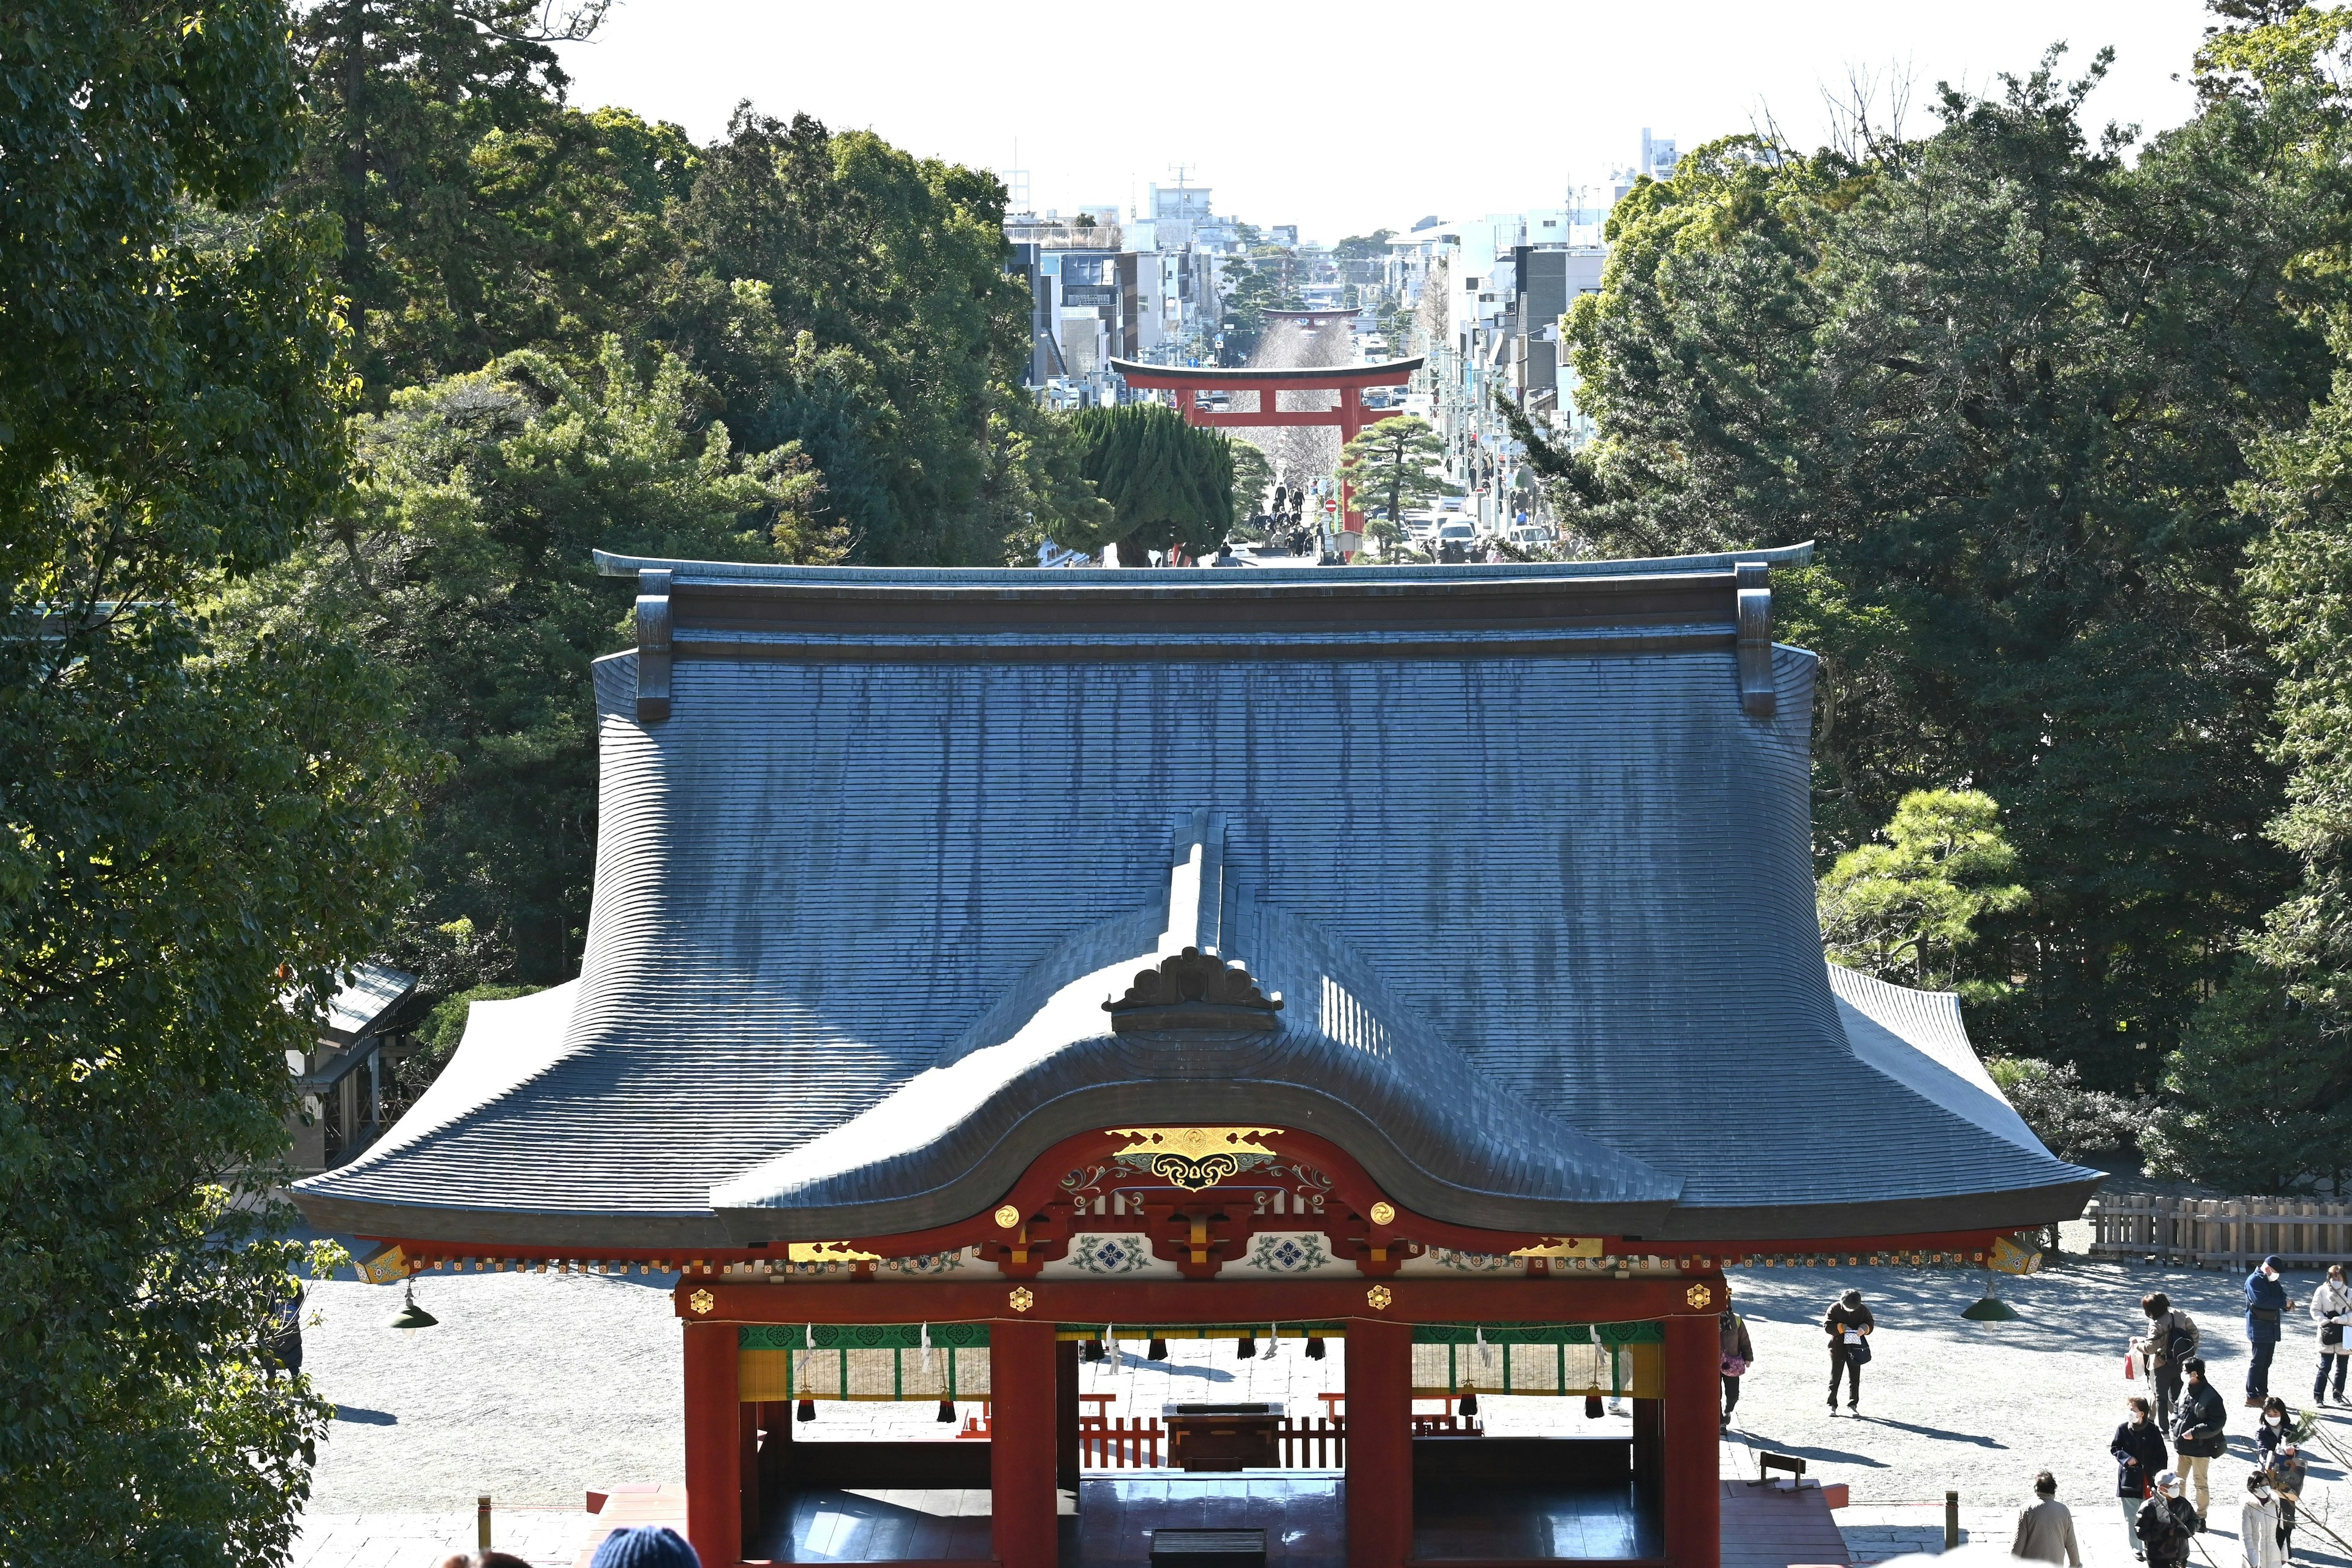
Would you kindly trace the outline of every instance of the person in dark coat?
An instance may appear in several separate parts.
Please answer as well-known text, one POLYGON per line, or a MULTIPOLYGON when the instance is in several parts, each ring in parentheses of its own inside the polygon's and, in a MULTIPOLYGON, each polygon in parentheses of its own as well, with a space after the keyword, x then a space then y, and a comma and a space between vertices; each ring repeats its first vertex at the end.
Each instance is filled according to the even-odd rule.
POLYGON ((1865 1338, 1874 1331, 1874 1321, 1859 1289, 1847 1289, 1825 1313, 1823 1326, 1828 1337, 1831 1363, 1828 1406, 1833 1416, 1842 1376, 1849 1381, 1849 1410, 1858 1415, 1861 1368, 1869 1354, 1865 1338))
POLYGON ((1721 1402, 1719 1429, 1728 1430, 1739 1396, 1740 1380, 1755 1358, 1752 1342, 1743 1319, 1727 1308, 1719 1316, 1721 1402))
POLYGON ((2179 1568, 2187 1563, 2195 1533, 2200 1527, 2199 1520, 2183 1497, 2180 1477, 2168 1470, 2157 1476, 2154 1493, 2145 1501, 2135 1520, 2135 1531, 2141 1551, 2151 1568, 2179 1568))
MULTIPOLYGON (((2169 1458, 2162 1432, 2152 1417, 2150 1403, 2146 1397, 2133 1396, 2127 1400, 2127 1420, 2117 1427, 2110 1450, 2118 1464, 2117 1494, 2127 1533, 2136 1535, 2137 1515, 2144 1501, 2153 1493, 2155 1478, 2168 1469, 2169 1458)), ((2136 1550, 2135 1556, 2144 1558, 2144 1552, 2136 1550)))
POLYGON ((2245 1405, 2259 1408, 2268 1394, 2267 1380, 2271 1363, 2280 1341, 2284 1315, 2294 1306, 2281 1280, 2284 1259, 2274 1255, 2265 1258, 2258 1268, 2247 1277, 2243 1289, 2246 1310, 2246 1331, 2251 1352, 2245 1386, 2245 1405))
POLYGON ((2307 1481, 2308 1465, 2300 1453, 2299 1446, 2290 1428, 2264 1455, 2262 1468, 2275 1500, 2280 1521, 2282 1556, 2292 1558, 2292 1536, 2296 1523, 2299 1500, 2307 1481))
POLYGON ((2175 1419, 2173 1436, 2176 1456, 2196 1494, 2196 1513, 2200 1522, 2210 1504, 2210 1461, 2225 1451, 2226 1408, 2222 1399, 2205 1379, 2205 1365, 2202 1358, 2189 1358, 2183 1365, 2186 1381, 2175 1419))

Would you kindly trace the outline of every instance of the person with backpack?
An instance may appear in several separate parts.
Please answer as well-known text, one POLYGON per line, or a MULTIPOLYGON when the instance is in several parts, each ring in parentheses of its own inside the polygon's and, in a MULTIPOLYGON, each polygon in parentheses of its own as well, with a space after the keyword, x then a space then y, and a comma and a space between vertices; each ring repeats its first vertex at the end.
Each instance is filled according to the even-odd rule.
POLYGON ((2173 1429, 2174 1446, 2178 1461, 2196 1494, 2195 1516, 2200 1529, 2210 1504, 2210 1464, 2225 1451, 2226 1406, 2221 1395, 2206 1380, 2204 1360, 2191 1356, 2183 1364, 2185 1383, 2173 1429))
POLYGON ((1867 1338, 1874 1330, 1874 1321, 1859 1289, 1848 1289, 1827 1311, 1822 1323, 1829 1338, 1831 1373, 1828 1403, 1831 1415, 1834 1416, 1841 1378, 1849 1382, 1849 1412, 1858 1415, 1861 1368, 1872 1358, 1867 1338))
POLYGON ((2147 1335, 2132 1340, 2132 1350, 2147 1371, 2155 1399, 2155 1419, 2160 1427, 2168 1427, 2182 1390, 2182 1363, 2199 1352, 2200 1331, 2190 1315, 2174 1309, 2167 1294, 2158 1290, 2143 1297, 2140 1308, 2149 1322, 2147 1335))
POLYGON ((2347 1286, 2343 1264, 2330 1265, 2326 1278, 2313 1297, 2308 1310, 2317 1330, 2318 1366, 2314 1384, 2314 1405, 2334 1404, 2345 1406, 2347 1366, 2352 1366, 2352 1350, 2346 1343, 2346 1327, 2352 1322, 2352 1286, 2347 1286), (2326 1393, 2331 1365, 2333 1369, 2333 1395, 2326 1393))
POLYGON ((2282 1282, 2283 1258, 2275 1255, 2265 1258, 2258 1268, 2247 1277, 2242 1289, 2246 1307, 2246 1332, 2251 1352, 2245 1384, 2245 1405, 2258 1409, 2268 1396, 2267 1377, 2281 1336, 2284 1316, 2294 1305, 2282 1282))
POLYGON ((1719 1317, 1721 1403, 1719 1430, 1727 1431, 1739 1397, 1740 1381, 1755 1358, 1751 1338, 1743 1319, 1727 1307, 1719 1317))
MULTIPOLYGON (((2127 1534, 2136 1536, 2136 1521, 2142 1504, 2153 1493, 2155 1478, 2167 1470, 2169 1458, 2161 1429, 2151 1418, 2150 1400, 2140 1395, 2127 1399, 2127 1420, 2117 1427, 2110 1450, 2117 1464, 2117 1494, 2127 1534)), ((2144 1557, 2144 1551, 2135 1548, 2135 1557, 2144 1557)))
POLYGON ((2150 1568, 2180 1568, 2187 1563, 2195 1533, 2201 1526, 2181 1494, 2181 1478, 2168 1469, 2156 1477, 2155 1489, 2143 1504, 2135 1520, 2135 1532, 2150 1568))

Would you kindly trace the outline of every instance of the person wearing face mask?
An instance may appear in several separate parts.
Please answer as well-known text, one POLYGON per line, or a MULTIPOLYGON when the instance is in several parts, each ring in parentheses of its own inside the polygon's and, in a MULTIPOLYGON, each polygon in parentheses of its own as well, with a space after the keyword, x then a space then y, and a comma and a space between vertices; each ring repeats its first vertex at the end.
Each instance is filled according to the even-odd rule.
POLYGON ((2176 1412, 2173 1436, 2177 1458, 2194 1489, 2196 1500, 2195 1515, 2200 1525, 2210 1503, 2210 1461, 2225 1451, 2226 1408, 2221 1394, 2206 1381, 2203 1359, 2191 1357, 2184 1363, 2185 1385, 2176 1412))
POLYGON ((2197 1325, 2189 1314, 2175 1308, 2166 1293, 2159 1291, 2144 1296, 2139 1306, 2149 1325, 2146 1335, 2132 1340, 2132 1346, 2148 1374, 2155 1400, 2155 1419, 2160 1427, 2168 1426, 2182 1388, 2182 1363, 2198 1353, 2200 1335, 2197 1325))
POLYGON ((2330 1265, 2326 1279, 2312 1297, 2309 1310, 2317 1329, 2318 1366, 2314 1384, 2315 1405, 2331 1403, 2345 1406, 2347 1366, 2352 1366, 2352 1347, 2347 1347, 2347 1325, 2352 1323, 2352 1286, 2347 1286, 2343 1264, 2330 1265), (2327 1391, 2331 1364, 2333 1369, 2332 1396, 2327 1391))
POLYGON ((2248 1496, 2242 1509, 2240 1540, 2244 1568, 2284 1568, 2288 1531, 2282 1520, 2277 1500, 2273 1496, 2266 1473, 2257 1469, 2247 1477, 2248 1496))
MULTIPOLYGON (((2117 1494, 2128 1535, 2134 1532, 2140 1506, 2152 1494, 2154 1479, 2168 1468, 2168 1455, 2161 1429, 2152 1418, 2149 1400, 2135 1395, 2127 1400, 2127 1420, 2119 1426, 2111 1445, 2111 1454, 2117 1462, 2117 1494)), ((2135 1557, 2144 1557, 2145 1552, 2136 1549, 2135 1557)))
POLYGON ((1874 1331, 1874 1321, 1859 1289, 1847 1289, 1825 1313, 1822 1325, 1829 1337, 1831 1373, 1828 1405, 1833 1416, 1842 1376, 1849 1382, 1848 1411, 1858 1415, 1861 1370, 1871 1355, 1866 1338, 1874 1331))
POLYGON ((2292 1536, 2295 1527, 2300 1496, 2306 1482, 2308 1468, 2290 1426, 2283 1426, 2277 1442, 2267 1449, 2261 1468, 2275 1498, 2280 1520, 2280 1547, 2283 1557, 2293 1558, 2292 1536))
POLYGON ((2268 1395, 2267 1381, 2270 1366, 2281 1336, 2284 1315, 2294 1306, 2281 1280, 2284 1259, 2275 1255, 2264 1258, 2260 1267, 2248 1276, 2242 1288, 2246 1308, 2246 1331, 2251 1352, 2245 1387, 2245 1405, 2258 1409, 2268 1395))
POLYGON ((2181 1568, 2187 1562, 2199 1521, 2181 1495, 2181 1478, 2168 1469, 2156 1478, 2155 1489, 2143 1504, 2134 1521, 2142 1553, 2152 1568, 2181 1568))

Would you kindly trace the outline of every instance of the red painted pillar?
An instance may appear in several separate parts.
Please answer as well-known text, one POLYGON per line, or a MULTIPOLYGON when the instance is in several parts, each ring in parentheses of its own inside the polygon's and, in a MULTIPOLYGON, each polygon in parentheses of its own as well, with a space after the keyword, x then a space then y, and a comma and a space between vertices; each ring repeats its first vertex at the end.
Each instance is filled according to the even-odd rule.
POLYGON ((1411 1554, 1413 1522, 1411 1415, 1411 1325, 1386 1321, 1351 1320, 1346 1342, 1345 1386, 1347 1395, 1346 1500, 1349 1568, 1398 1568, 1411 1554))
POLYGON ((991 1446, 993 1548, 996 1560, 1007 1568, 1051 1568, 1057 1562, 1055 1467, 1056 1454, 1056 1358, 1054 1323, 998 1321, 990 1324, 991 1393, 993 1419, 991 1446))
POLYGON ((1719 1568, 1721 1545, 1718 1412, 1720 1346, 1718 1321, 1711 1315, 1669 1317, 1664 1323, 1664 1478, 1665 1559, 1669 1568, 1719 1568))
MULTIPOLYGON (((1359 389, 1353 386, 1339 388, 1338 402, 1343 447, 1357 437, 1362 429, 1364 411, 1361 406, 1359 389)), ((1347 531, 1361 534, 1364 521, 1362 512, 1353 506, 1351 484, 1343 479, 1341 483, 1342 528, 1347 531)))
POLYGON ((1176 390, 1177 407, 1187 424, 1200 424, 1196 389, 1186 387, 1176 390))
POLYGON ((684 1325, 684 1430, 688 1539, 707 1568, 732 1568, 742 1557, 741 1436, 739 1425, 738 1331, 734 1323, 688 1323, 684 1325))

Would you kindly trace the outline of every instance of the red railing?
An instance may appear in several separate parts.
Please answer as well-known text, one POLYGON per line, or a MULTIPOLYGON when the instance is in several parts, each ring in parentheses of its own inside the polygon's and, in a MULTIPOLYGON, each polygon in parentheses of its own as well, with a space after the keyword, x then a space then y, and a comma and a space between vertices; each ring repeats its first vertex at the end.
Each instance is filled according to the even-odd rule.
POLYGON ((1345 1419, 1341 1417, 1286 1419, 1277 1432, 1281 1467, 1286 1468, 1342 1468, 1345 1465, 1345 1419))
MULTIPOLYGON (((1080 1464, 1086 1469, 1159 1468, 1165 1430, 1158 1419, 1087 1417, 1081 1420, 1079 1435, 1080 1464)), ((1286 1418, 1276 1430, 1277 1465, 1284 1468, 1340 1468, 1345 1467, 1346 1424, 1344 1418, 1286 1418)), ((1415 1422, 1417 1432, 1429 1421, 1432 1430, 1462 1430, 1445 1418, 1423 1418, 1415 1422)))
POLYGON ((1163 1429, 1158 1418, 1082 1417, 1079 1434, 1080 1463, 1082 1468, 1159 1468, 1163 1429))

